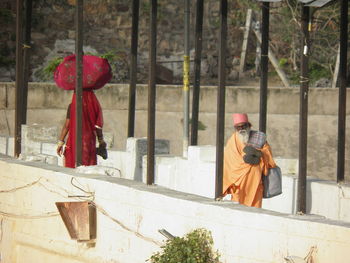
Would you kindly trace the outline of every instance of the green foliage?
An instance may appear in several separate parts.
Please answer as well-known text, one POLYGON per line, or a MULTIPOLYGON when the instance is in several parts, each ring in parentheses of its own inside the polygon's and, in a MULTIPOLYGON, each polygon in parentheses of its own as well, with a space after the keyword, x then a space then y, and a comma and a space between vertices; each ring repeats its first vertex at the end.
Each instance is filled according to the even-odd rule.
POLYGON ((327 68, 323 67, 320 65, 316 63, 311 63, 309 69, 309 77, 312 83, 319 79, 324 78, 331 79, 332 77, 330 72, 327 68))
POLYGON ((118 55, 117 51, 113 50, 109 50, 111 51, 107 51, 107 52, 100 55, 95 55, 100 57, 106 59, 110 62, 117 60, 121 58, 120 55, 118 55))
POLYGON ((128 61, 127 52, 120 49, 112 49, 114 50, 110 50, 105 53, 101 54, 96 54, 94 55, 99 56, 108 60, 111 67, 111 71, 115 73, 113 77, 113 79, 119 82, 125 82, 125 79, 127 79, 129 75, 128 72, 126 72, 119 69, 124 68, 128 68, 128 61))
MULTIPOLYGON (((63 61, 63 57, 56 57, 49 61, 45 67, 38 70, 34 73, 35 77, 39 78, 41 80, 45 81, 52 80, 53 78, 53 74, 58 65, 63 61)), ((102 54, 98 54, 86 53, 87 54, 97 56, 104 58, 108 60, 114 73, 116 70, 116 66, 117 62, 125 59, 123 55, 122 56, 123 52, 116 50, 111 50, 107 52, 102 54)), ((1 60, 1 55, 0 58, 0 66, 2 61, 1 60)))
POLYGON ((294 71, 289 74, 289 79, 291 83, 291 84, 296 85, 300 84, 300 72, 298 71, 294 71))
POLYGON ((141 7, 140 8, 141 12, 145 13, 149 13, 150 11, 151 6, 149 2, 148 1, 146 2, 142 1, 141 3, 141 7))
POLYGON ((8 24, 12 22, 13 21, 13 17, 11 11, 11 10, 3 8, 0 8, 0 20, 1 24, 8 24))
POLYGON ((260 12, 259 4, 258 4, 254 1, 253 1, 240 0, 232 2, 232 3, 229 8, 228 13, 229 11, 228 17, 228 21, 229 25, 231 25, 235 27, 241 27, 245 26, 246 19, 247 9, 251 9, 256 12, 260 12))
MULTIPOLYGON (((314 83, 321 78, 332 79, 332 76, 330 70, 326 68, 319 64, 315 63, 310 63, 309 68, 309 74, 310 84, 314 83)), ((299 71, 289 72, 289 79, 292 85, 293 84, 300 84, 300 73, 299 71)))
POLYGON ((149 259, 151 263, 220 263, 219 258, 220 256, 217 251, 213 251, 213 240, 210 231, 200 228, 193 231, 189 233, 184 237, 176 237, 170 240, 167 240, 165 245, 161 247, 163 251, 153 254, 150 259, 149 259))
POLYGON ((15 65, 15 60, 10 58, 6 56, 1 56, 0 54, 0 67, 7 67, 15 65))
MULTIPOLYGON (((149 1, 143 2, 145 1, 141 2, 140 10, 141 12, 141 16, 146 14, 147 15, 151 14, 150 13, 151 7, 151 3, 149 1)), ((166 1, 160 1, 158 0, 157 5, 157 19, 160 20, 164 18, 164 11, 163 13, 164 3, 166 1)))
POLYGON ((40 30, 44 30, 47 26, 47 24, 45 22, 45 16, 43 14, 34 12, 32 16, 32 21, 31 19, 32 27, 34 28, 38 28, 40 30))
POLYGON ((283 66, 287 65, 288 61, 288 59, 286 58, 281 58, 279 61, 279 65, 283 67, 283 66))
POLYGON ((9 67, 15 65, 15 61, 13 57, 11 55, 11 50, 5 43, 1 43, 0 46, 0 67, 9 67))
POLYGON ((56 56, 53 60, 49 61, 48 65, 44 68, 44 73, 49 75, 53 74, 58 65, 63 61, 63 58, 57 57, 56 56))
POLYGON ((50 60, 46 66, 46 67, 40 69, 35 72, 34 73, 35 77, 41 79, 39 80, 48 81, 53 79, 53 74, 58 65, 63 61, 63 58, 59 57, 56 57, 51 60, 50 60))
MULTIPOLYGON (((292 84, 299 84, 300 78, 300 68, 301 52, 303 49, 301 39, 302 35, 300 25, 300 19, 301 6, 300 1, 292 0, 288 0, 277 6, 271 9, 270 34, 270 44, 274 53, 281 58, 279 62, 280 65, 286 73, 292 84)), ((335 65, 335 61, 339 39, 339 26, 340 22, 339 9, 339 2, 320 8, 311 9, 310 14, 312 23, 310 29, 309 68, 309 74, 310 82, 312 83, 321 78, 325 78, 330 79, 335 65)))
MULTIPOLYGON (((198 120, 198 130, 206 130, 207 126, 205 124, 198 120)), ((192 119, 190 119, 189 122, 189 124, 192 124, 192 119)))

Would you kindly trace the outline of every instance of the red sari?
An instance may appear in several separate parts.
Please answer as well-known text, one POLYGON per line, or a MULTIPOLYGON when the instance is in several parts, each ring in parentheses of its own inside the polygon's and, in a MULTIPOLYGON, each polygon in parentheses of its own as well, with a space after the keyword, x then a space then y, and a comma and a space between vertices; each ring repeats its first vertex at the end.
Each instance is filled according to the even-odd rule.
MULTIPOLYGON (((102 128, 103 124, 103 118, 102 111, 101 107, 97 98, 92 90, 83 90, 82 101, 82 165, 88 166, 97 164, 96 148, 96 128, 102 128)), ((76 94, 74 93, 72 98, 70 114, 69 128, 69 132, 64 155, 65 157, 65 167, 75 168, 75 160, 76 148, 75 144, 76 138, 76 94)))

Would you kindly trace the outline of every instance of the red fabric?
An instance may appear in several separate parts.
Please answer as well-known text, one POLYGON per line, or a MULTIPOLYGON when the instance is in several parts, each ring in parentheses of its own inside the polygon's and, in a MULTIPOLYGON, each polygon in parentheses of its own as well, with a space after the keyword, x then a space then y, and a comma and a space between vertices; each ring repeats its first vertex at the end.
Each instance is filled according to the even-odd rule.
MULTIPOLYGON (((112 77, 111 68, 109 64, 107 59, 91 55, 83 55, 83 89, 97 89, 101 88, 110 81, 112 77)), ((74 54, 64 58, 63 62, 58 65, 54 73, 54 79, 58 87, 67 90, 74 90, 76 85, 76 57, 74 54)))
MULTIPOLYGON (((102 110, 100 105, 93 91, 83 91, 82 102, 82 165, 97 165, 96 148, 96 126, 103 128, 103 119, 102 110)), ((68 167, 75 168, 75 157, 76 149, 75 145, 76 137, 76 94, 74 93, 72 98, 70 114, 69 131, 65 152, 65 166, 68 167)))

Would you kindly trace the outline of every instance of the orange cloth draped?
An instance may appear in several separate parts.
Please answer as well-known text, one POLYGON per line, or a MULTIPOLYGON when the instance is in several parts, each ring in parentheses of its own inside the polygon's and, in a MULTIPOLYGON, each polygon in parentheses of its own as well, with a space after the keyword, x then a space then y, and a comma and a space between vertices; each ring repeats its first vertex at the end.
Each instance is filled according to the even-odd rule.
POLYGON ((224 196, 231 193, 231 199, 247 206, 261 207, 262 203, 263 187, 261 178, 262 174, 266 175, 269 168, 275 167, 276 165, 272 157, 271 149, 267 141, 261 150, 262 154, 260 163, 256 165, 248 164, 244 162, 243 157, 246 154, 242 151, 245 145, 239 138, 236 132, 230 137, 225 147, 224 154, 223 194, 224 196))
MULTIPOLYGON (((83 90, 82 103, 82 165, 88 166, 97 164, 96 148, 96 126, 102 128, 103 124, 103 119, 102 110, 100 105, 93 91, 91 90, 83 90)), ((74 92, 72 99, 70 112, 69 131, 65 152, 64 154, 65 158, 65 167, 75 168, 75 157, 76 149, 75 145, 76 137, 76 95, 74 92)))

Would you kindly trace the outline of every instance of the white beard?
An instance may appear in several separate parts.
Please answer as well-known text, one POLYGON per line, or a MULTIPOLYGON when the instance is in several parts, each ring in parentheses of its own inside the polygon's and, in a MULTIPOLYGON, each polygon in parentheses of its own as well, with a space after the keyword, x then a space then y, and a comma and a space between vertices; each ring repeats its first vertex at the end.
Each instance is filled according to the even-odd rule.
POLYGON ((249 128, 245 130, 236 131, 238 132, 238 138, 245 144, 247 144, 248 140, 249 140, 250 128, 249 128))

